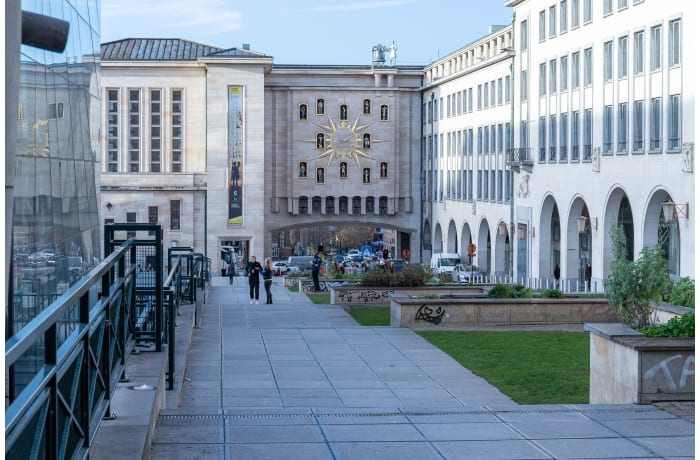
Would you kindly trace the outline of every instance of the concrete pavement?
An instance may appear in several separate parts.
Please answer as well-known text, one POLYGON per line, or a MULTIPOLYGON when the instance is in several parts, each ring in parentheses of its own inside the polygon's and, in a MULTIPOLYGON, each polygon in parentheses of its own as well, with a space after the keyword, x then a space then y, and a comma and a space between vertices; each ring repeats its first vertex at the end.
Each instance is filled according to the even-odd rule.
POLYGON ((273 285, 273 305, 249 303, 246 278, 236 277, 231 287, 225 277, 213 279, 199 328, 193 331, 179 406, 161 411, 151 450, 152 459, 371 459, 482 459, 620 458, 694 458, 694 424, 654 406, 622 405, 569 405, 521 406, 408 329, 359 326, 342 308, 331 305, 313 305, 304 294, 288 292, 277 278, 273 285))

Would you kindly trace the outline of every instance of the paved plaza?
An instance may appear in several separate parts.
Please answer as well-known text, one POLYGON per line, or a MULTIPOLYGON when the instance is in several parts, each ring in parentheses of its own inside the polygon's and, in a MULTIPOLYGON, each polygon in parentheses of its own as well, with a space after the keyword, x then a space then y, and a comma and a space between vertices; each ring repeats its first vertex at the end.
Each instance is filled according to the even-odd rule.
POLYGON ((305 294, 289 292, 277 277, 273 285, 273 305, 249 304, 247 280, 238 276, 230 287, 227 278, 216 278, 209 290, 200 326, 193 332, 179 407, 161 411, 152 448, 152 459, 467 459, 638 458, 694 458, 694 423, 653 406, 625 405, 567 405, 521 406, 407 328, 361 327, 339 306, 312 304, 305 294))

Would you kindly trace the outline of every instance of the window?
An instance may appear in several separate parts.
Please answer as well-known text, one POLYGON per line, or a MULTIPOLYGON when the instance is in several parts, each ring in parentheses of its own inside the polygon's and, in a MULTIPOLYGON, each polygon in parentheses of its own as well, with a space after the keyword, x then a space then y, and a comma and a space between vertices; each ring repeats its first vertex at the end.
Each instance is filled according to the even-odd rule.
POLYGON ((491 176, 490 181, 490 200, 494 201, 496 196, 495 188, 496 182, 495 170, 491 170, 490 173, 491 176))
POLYGON ((560 116, 560 131, 559 135, 560 141, 560 149, 559 160, 562 162, 566 162, 568 158, 568 113, 561 113, 560 116))
POLYGON ((488 201, 489 197, 489 171, 484 169, 483 174, 483 188, 484 186, 483 193, 483 199, 488 201))
POLYGON ((504 153, 504 144, 503 129, 503 125, 502 123, 498 125, 498 151, 502 153, 503 151, 504 153))
MULTIPOLYGON (((661 147, 661 98, 656 98, 651 100, 651 115, 649 118, 649 133, 651 137, 649 140, 650 144, 649 149, 658 151, 661 147), (658 113, 654 114, 655 106, 658 113)), ((644 151, 644 101, 634 101, 634 106, 632 136, 632 149, 636 152, 640 152, 644 151)))
POLYGON ((668 37, 669 45, 669 66, 674 66, 679 65, 681 61, 680 48, 680 19, 669 22, 669 33, 668 37))
POLYGON ((539 147, 538 162, 546 162, 546 117, 542 116, 539 120, 538 129, 538 139, 539 147))
POLYGON ((521 37, 521 45, 520 50, 523 51, 527 51, 528 47, 528 25, 527 20, 525 20, 521 22, 521 26, 520 30, 521 34, 520 39, 521 37))
POLYGON ((178 200, 170 200, 170 230, 180 230, 180 219, 181 221, 180 208, 181 202, 178 200))
POLYGON ((568 26, 568 22, 567 13, 568 15, 567 6, 567 1, 565 0, 561 0, 560 5, 560 33, 565 33, 567 30, 568 26))
POLYGON ((467 102, 468 112, 471 113, 473 112, 473 88, 470 87, 468 90, 467 97, 467 102))
POLYGON ((491 154, 496 152, 496 142, 497 138, 496 135, 496 125, 491 125, 491 135, 490 150, 491 154))
POLYGON ((523 70, 522 72, 521 70, 521 77, 520 98, 521 102, 526 101, 527 101, 527 90, 528 86, 527 79, 527 70, 523 70))
POLYGON ((581 0, 571 0, 571 28, 575 28, 579 27, 580 19, 580 6, 579 1, 581 0))
POLYGON ((154 89, 150 91, 151 100, 150 107, 151 120, 150 133, 150 172, 160 172, 161 162, 161 118, 161 89, 154 89))
POLYGON ((550 115, 549 120, 550 120, 549 127, 549 162, 555 162, 557 157, 556 155, 557 149, 557 115, 550 115))
POLYGON ((491 84, 490 104, 491 108, 492 107, 496 105, 496 81, 492 79, 491 84))
POLYGON ((498 104, 501 105, 502 105, 503 101, 503 80, 504 79, 500 78, 498 80, 498 91, 497 89, 498 95, 498 104))
POLYGON ((482 198, 482 171, 480 170, 478 171, 477 172, 477 186, 476 184, 477 192, 477 200, 481 200, 482 198))
POLYGON ((568 56, 562 56, 560 59, 560 91, 564 91, 568 90, 568 56))
MULTIPOLYGON (((148 223, 151 224, 157 224, 158 222, 158 206, 148 206, 148 223)), ((149 236, 155 236, 155 231, 149 231, 149 236)))
POLYGON ((661 25, 651 27, 650 32, 650 71, 655 71, 660 69, 661 65, 661 25))
POLYGON ((444 99, 442 96, 439 100, 439 119, 443 119, 444 117, 444 99))
POLYGON ((609 41, 604 43, 604 64, 603 68, 604 72, 604 81, 611 81, 613 77, 613 41, 609 41))
POLYGON ((477 110, 481 110, 482 106, 482 85, 478 85, 477 88, 477 110))
POLYGON ((65 103, 61 102, 48 103, 48 119, 64 119, 64 104, 65 103))
POLYGON ((546 12, 547 11, 543 10, 539 12, 539 41, 541 42, 546 40, 546 12))
POLYGON ((511 91, 510 80, 511 82, 510 76, 506 76, 504 80, 505 103, 510 103, 511 97, 511 91))
POLYGON ((681 137, 681 127, 680 122, 681 118, 680 95, 676 94, 669 97, 668 115, 668 150, 680 150, 681 145, 680 141, 681 137))
POLYGON ((612 146, 613 110, 612 105, 605 105, 603 113, 603 153, 612 153, 612 146))
POLYGON ((580 85, 580 53, 575 51, 572 55, 571 74, 572 74, 571 83, 572 89, 577 89, 580 85))
POLYGON ((171 167, 172 172, 182 172, 183 162, 183 91, 179 89, 171 91, 171 97, 172 101, 171 108, 171 167))
POLYGON ((603 0, 603 14, 606 15, 611 14, 612 12, 613 0, 603 0))
POLYGON ((583 142, 584 143, 583 160, 586 161, 591 161, 592 147, 592 109, 585 109, 584 112, 583 142))
POLYGON ((584 24, 590 23, 592 20, 592 0, 583 0, 583 20, 584 24))
POLYGON ((661 98, 651 98, 650 117, 650 143, 649 150, 655 152, 661 151, 661 131, 662 127, 661 108, 661 98))
POLYGON ((618 153, 627 153, 628 149, 628 103, 619 103, 618 108, 618 147, 617 149, 618 153))
POLYGON ((528 148, 529 146, 528 122, 527 120, 523 120, 520 124, 520 143, 522 148, 528 148))
POLYGON ((307 120, 308 118, 308 108, 307 104, 303 103, 299 105, 299 120, 307 120))
POLYGON ((623 9, 627 7, 628 1, 626 0, 618 0, 618 10, 619 10, 623 9))
POLYGON ((628 36, 618 38, 618 78, 622 79, 627 78, 628 72, 628 36))
POLYGON ((557 90, 557 59, 552 59, 549 64, 550 76, 549 75, 550 83, 550 93, 554 94, 557 90))
POLYGON ((107 131, 107 172, 118 172, 119 144, 119 91, 116 89, 109 89, 107 92, 107 121, 106 125, 107 131))
POLYGON ((541 63, 539 67, 539 96, 545 96, 546 94, 546 63, 541 63))
POLYGON ((484 142, 483 153, 488 154, 490 151, 490 134, 489 127, 487 126, 485 127, 484 128, 484 142))
MULTIPOLYGON (((316 113, 317 115, 321 115, 325 114, 325 100, 322 98, 317 98, 316 101, 316 113)), ((363 102, 367 101, 367 103, 369 103, 369 99, 365 99, 363 102)))
POLYGON ((590 86, 592 83, 592 48, 587 48, 589 49, 584 50, 584 86, 590 86))
POLYGON ((644 31, 639 31, 634 33, 634 74, 636 75, 640 74, 644 72, 644 31))
POLYGON ((579 161, 580 139, 580 113, 581 112, 577 111, 572 112, 571 129, 571 134, 572 152, 571 157, 572 161, 579 161))
POLYGON ((477 154, 482 154, 483 152, 482 147, 483 135, 483 131, 481 127, 480 126, 477 130, 477 154))
POLYGON ((129 164, 129 172, 138 172, 140 168, 140 89, 129 90, 129 121, 128 142, 129 148, 128 152, 129 164))
POLYGON ((552 5, 549 9, 549 36, 552 37, 556 36, 556 5, 552 5))
MULTIPOLYGON (((126 223, 136 223, 136 213, 134 212, 127 212, 126 215, 126 223)), ((127 231, 127 239, 137 238, 136 237, 136 232, 134 231, 127 231)))
POLYGON ((489 84, 488 82, 483 85, 483 105, 484 109, 488 108, 489 106, 489 84))

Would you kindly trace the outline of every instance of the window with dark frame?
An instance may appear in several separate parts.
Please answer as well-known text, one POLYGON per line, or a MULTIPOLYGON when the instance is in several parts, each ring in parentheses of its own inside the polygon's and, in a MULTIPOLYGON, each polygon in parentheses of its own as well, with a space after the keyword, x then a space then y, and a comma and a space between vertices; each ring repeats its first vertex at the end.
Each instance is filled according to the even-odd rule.
POLYGON ((170 200, 170 230, 181 230, 181 200, 170 200))

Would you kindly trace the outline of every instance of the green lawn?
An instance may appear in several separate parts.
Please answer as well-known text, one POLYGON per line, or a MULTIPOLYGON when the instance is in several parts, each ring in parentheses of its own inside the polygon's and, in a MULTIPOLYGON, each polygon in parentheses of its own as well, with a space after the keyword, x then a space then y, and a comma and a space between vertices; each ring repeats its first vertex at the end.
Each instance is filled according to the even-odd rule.
MULTIPOLYGON (((589 403, 589 333, 546 331, 504 331, 500 332, 486 331, 424 331, 418 333, 471 371, 485 379, 520 404, 566 404, 589 403)), ((389 326, 389 307, 353 307, 349 313, 361 324, 367 326, 389 326)))
POLYGON ((306 294, 314 304, 330 304, 330 293, 308 293, 306 294))

